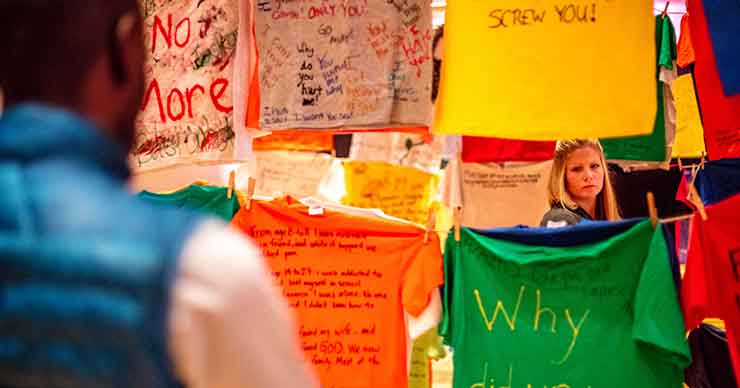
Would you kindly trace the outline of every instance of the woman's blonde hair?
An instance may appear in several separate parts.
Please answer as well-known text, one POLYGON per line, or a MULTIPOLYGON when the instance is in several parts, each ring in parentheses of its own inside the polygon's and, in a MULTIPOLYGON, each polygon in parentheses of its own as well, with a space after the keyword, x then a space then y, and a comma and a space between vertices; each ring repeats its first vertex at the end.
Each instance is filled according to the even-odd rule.
POLYGON ((555 206, 559 205, 565 208, 573 210, 579 207, 578 206, 566 189, 566 162, 569 155, 573 152, 584 147, 591 147, 599 153, 600 162, 604 171, 604 183, 602 191, 597 195, 596 219, 612 220, 620 220, 619 210, 614 191, 611 182, 602 146, 597 139, 570 139, 557 142, 553 163, 548 186, 548 193, 550 206, 555 206))

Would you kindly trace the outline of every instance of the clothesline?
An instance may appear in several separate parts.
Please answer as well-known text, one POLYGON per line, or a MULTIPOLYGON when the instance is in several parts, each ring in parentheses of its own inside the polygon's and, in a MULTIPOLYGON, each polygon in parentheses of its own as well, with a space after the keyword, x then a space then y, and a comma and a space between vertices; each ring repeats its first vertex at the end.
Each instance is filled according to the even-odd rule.
MULTIPOLYGON (((693 213, 691 214, 685 215, 672 217, 663 219, 659 219, 659 223, 662 224, 668 224, 689 219, 690 219, 694 216, 693 213)), ((431 233, 433 232, 436 233, 449 233, 449 232, 454 230, 454 226, 453 228, 447 229, 438 229, 428 231, 431 233)))
POLYGON ((659 222, 662 224, 666 224, 684 220, 689 219, 690 219, 695 215, 692 213, 690 214, 672 217, 664 219, 660 219, 659 222))
MULTIPOLYGON (((436 209, 430 209, 430 213, 428 218, 427 227, 425 229, 427 233, 446 233, 452 230, 458 231, 461 226, 457 224, 449 229, 445 230, 436 229, 432 226, 436 217, 436 209)), ((248 183, 248 190, 245 192, 247 201, 245 207, 250 210, 251 201, 255 199, 254 192, 256 184, 256 180, 250 176, 248 183)), ((689 214, 662 219, 658 219, 659 224, 667 224, 692 218, 694 214, 689 214)), ((235 172, 231 171, 229 178, 229 185, 227 186, 229 190, 228 197, 231 198, 231 194, 234 189, 235 172)), ((192 184, 199 185, 203 185, 208 182, 197 180, 192 184)), ((421 225, 417 225, 419 226, 424 227, 421 225)))

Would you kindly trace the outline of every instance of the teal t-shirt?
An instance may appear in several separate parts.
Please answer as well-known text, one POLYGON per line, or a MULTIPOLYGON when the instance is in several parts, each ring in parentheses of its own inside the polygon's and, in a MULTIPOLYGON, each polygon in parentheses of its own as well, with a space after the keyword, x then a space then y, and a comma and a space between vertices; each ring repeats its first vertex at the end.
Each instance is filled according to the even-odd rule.
POLYGON ((555 247, 530 245, 491 238, 469 229, 462 229, 461 241, 448 240, 445 258, 445 284, 443 294, 443 318, 439 330, 445 341, 454 351, 454 388, 570 388, 681 387, 684 367, 690 363, 690 353, 686 342, 683 321, 662 234, 644 221, 615 236, 583 245, 555 247))
POLYGON ((235 191, 229 199, 228 197, 228 189, 223 187, 191 185, 183 189, 172 193, 161 194, 143 191, 138 196, 150 202, 156 203, 203 212, 220 218, 229 223, 238 210, 241 208, 235 191))

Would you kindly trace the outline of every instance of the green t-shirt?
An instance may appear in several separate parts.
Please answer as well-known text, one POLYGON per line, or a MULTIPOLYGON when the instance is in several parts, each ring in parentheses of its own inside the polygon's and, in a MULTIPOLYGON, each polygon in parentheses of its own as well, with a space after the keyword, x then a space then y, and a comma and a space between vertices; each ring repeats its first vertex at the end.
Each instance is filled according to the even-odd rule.
POLYGON ((684 367, 691 361, 686 342, 683 321, 662 234, 645 221, 637 224, 621 234, 589 244, 561 247, 530 245, 494 239, 464 228, 459 243, 448 239, 445 260, 446 281, 443 294, 443 319, 440 325, 440 334, 453 349, 454 363, 454 388, 670 388, 681 388, 684 367))
MULTIPOLYGON (((662 82, 657 81, 657 109, 653 132, 647 135, 601 140, 607 159, 622 160, 655 161, 665 161, 669 155, 667 155, 666 140, 664 93, 662 82)), ((656 79, 659 77, 661 67, 671 70, 677 55, 675 30, 669 18, 657 15, 655 20, 656 24, 656 79)))
POLYGON ((228 223, 241 208, 235 191, 230 199, 228 196, 228 189, 224 187, 203 186, 197 185, 191 185, 183 189, 172 193, 164 194, 153 193, 146 191, 141 192, 139 196, 148 201, 202 212, 219 217, 228 223))

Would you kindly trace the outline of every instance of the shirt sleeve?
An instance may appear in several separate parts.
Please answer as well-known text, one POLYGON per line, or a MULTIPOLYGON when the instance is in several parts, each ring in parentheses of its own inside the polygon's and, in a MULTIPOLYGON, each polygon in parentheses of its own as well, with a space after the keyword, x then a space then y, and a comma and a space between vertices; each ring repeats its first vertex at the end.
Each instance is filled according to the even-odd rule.
POLYGON ((182 253, 173 292, 169 321, 169 348, 178 375, 189 388, 289 387, 317 387, 318 383, 300 351, 292 316, 257 249, 238 232, 216 221, 203 224, 188 241, 182 253))
POLYGON ((670 267, 666 244, 661 229, 657 228, 653 233, 647 257, 644 262, 635 296, 633 338, 638 341, 654 347, 662 357, 681 367, 689 366, 691 356, 685 336, 684 325, 678 298, 670 267))
POLYGON ((407 312, 416 317, 422 313, 429 303, 429 296, 432 291, 444 283, 442 256, 438 237, 436 233, 430 233, 429 240, 425 245, 422 241, 422 245, 420 249, 411 249, 413 256, 405 259, 408 265, 404 274, 403 283, 402 296, 403 304, 407 312))
POLYGON ((437 327, 440 323, 442 306, 441 303, 440 292, 438 288, 434 288, 430 293, 428 298, 429 302, 425 309, 420 315, 416 317, 406 313, 407 324, 409 337, 413 340, 415 340, 423 335, 430 330, 437 327))

